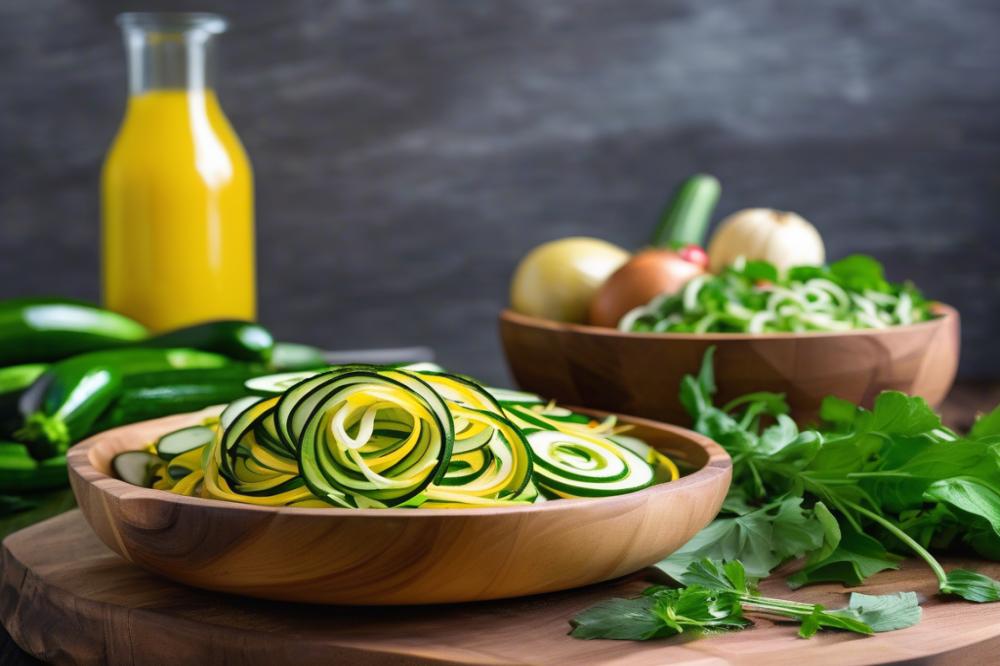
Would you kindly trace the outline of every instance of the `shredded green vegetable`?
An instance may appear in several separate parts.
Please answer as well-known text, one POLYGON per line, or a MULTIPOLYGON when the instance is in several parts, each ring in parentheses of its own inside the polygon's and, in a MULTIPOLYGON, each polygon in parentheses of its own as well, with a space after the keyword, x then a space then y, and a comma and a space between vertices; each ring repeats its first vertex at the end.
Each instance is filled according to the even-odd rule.
POLYGON ((920 322, 931 318, 930 304, 912 284, 886 282, 881 264, 869 256, 854 255, 827 266, 803 266, 792 268, 783 277, 771 263, 760 261, 741 261, 718 275, 702 275, 691 280, 677 294, 664 294, 626 314, 619 323, 619 330, 636 332, 689 333, 723 332, 751 334, 775 332, 833 332, 857 329, 883 328, 920 322))

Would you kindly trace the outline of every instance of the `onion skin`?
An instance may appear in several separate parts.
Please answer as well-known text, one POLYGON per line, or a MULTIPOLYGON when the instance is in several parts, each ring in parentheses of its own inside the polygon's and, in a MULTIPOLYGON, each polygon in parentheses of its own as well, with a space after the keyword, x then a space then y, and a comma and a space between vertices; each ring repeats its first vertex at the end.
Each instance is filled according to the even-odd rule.
MULTIPOLYGON (((677 292, 691 279, 706 272, 704 267, 686 259, 678 251, 659 249, 650 249, 637 254, 608 278, 597 292, 590 306, 590 323, 597 326, 616 327, 623 316, 632 309, 645 304, 660 294, 677 292)), ((688 252, 689 257, 695 253, 688 252)))
POLYGON ((595 293, 608 277, 629 259, 630 254, 620 247, 599 239, 584 237, 571 237, 546 243, 535 248, 524 257, 516 269, 511 282, 510 299, 512 309, 522 314, 565 322, 583 323, 587 320, 588 310, 595 293))
POLYGON ((825 261, 825 249, 821 236, 814 226, 796 213, 763 208, 755 208, 738 211, 721 221, 708 246, 709 263, 712 272, 719 273, 741 257, 750 260, 764 260, 776 266, 781 273, 797 265, 822 265, 825 261))

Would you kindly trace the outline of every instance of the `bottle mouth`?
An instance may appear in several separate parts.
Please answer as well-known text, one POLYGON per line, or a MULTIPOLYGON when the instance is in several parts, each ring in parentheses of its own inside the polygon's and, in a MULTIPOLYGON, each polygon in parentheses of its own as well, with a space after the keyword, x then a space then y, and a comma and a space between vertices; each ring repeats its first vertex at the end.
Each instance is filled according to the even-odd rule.
POLYGON ((223 16, 218 14, 206 12, 128 12, 117 15, 116 22, 124 30, 133 29, 166 32, 186 32, 195 30, 213 34, 223 33, 228 28, 228 20, 223 16))

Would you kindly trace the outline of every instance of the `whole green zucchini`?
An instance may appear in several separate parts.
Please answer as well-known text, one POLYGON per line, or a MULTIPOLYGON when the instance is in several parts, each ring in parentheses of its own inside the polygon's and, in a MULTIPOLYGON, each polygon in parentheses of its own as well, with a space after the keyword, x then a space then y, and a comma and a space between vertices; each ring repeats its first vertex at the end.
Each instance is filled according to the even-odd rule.
POLYGON ((0 442, 0 493, 16 493, 48 490, 66 486, 68 482, 65 456, 58 456, 42 461, 33 459, 23 444, 12 442, 0 442))
POLYGON ((298 343, 276 342, 269 362, 269 366, 273 372, 283 372, 307 370, 328 367, 328 363, 323 350, 313 346, 298 343))
POLYGON ((677 189, 661 215, 651 243, 652 247, 667 248, 694 244, 699 246, 703 244, 713 212, 720 196, 721 188, 719 182, 715 177, 705 174, 697 174, 684 181, 677 189))
POLYGON ((0 302, 0 366, 53 361, 90 351, 124 346, 146 338, 149 333, 142 325, 126 317, 82 302, 48 298, 23 298, 0 302))
POLYGON ((267 330, 258 324, 237 320, 221 320, 202 323, 164 333, 136 343, 135 346, 149 348, 175 348, 184 347, 219 353, 236 360, 255 362, 268 362, 275 344, 272 336, 267 330))
POLYGON ((104 412, 92 430, 96 432, 136 422, 184 412, 199 410, 214 405, 225 404, 249 394, 244 384, 246 380, 267 373, 259 368, 244 365, 224 368, 197 370, 181 370, 149 374, 126 379, 124 388, 115 403, 104 412))
POLYGON ((0 368, 0 438, 10 435, 17 426, 19 417, 18 402, 22 393, 49 367, 44 364, 24 364, 4 368, 0 368))
POLYGON ((48 368, 47 364, 37 363, 39 364, 24 364, 11 366, 0 368, 0 397, 13 393, 19 393, 29 386, 48 368))
POLYGON ((84 354, 54 364, 33 383, 21 396, 19 407, 23 424, 15 433, 15 438, 27 445, 32 456, 40 460, 64 453, 69 445, 90 434, 98 418, 120 395, 126 378, 147 373, 186 368, 219 368, 229 364, 229 360, 221 355, 189 349, 125 349, 84 354))
POLYGON ((122 380, 120 372, 112 366, 97 365, 86 367, 77 367, 48 370, 21 396, 20 405, 22 424, 14 433, 15 438, 26 445, 31 455, 38 460, 44 460, 65 452, 70 444, 86 436, 91 426, 112 401, 121 389, 122 380))
POLYGON ((139 374, 130 374, 124 378, 124 389, 159 388, 165 386, 183 385, 240 383, 254 377, 269 375, 269 369, 263 365, 246 363, 232 362, 223 366, 209 367, 179 368, 139 374))

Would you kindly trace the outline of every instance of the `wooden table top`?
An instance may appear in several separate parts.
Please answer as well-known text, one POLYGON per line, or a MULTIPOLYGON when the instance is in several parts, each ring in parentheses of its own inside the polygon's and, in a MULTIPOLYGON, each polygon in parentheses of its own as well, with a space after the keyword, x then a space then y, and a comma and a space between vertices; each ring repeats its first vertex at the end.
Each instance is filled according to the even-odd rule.
MULTIPOLYGON (((72 511, 16 533, 3 542, 3 570, 0 579, 0 615, 13 636, 35 654, 61 665, 132 666, 143 664, 214 664, 319 666, 334 663, 470 665, 489 664, 716 664, 788 666, 920 663, 953 666, 978 664, 1000 647, 1000 604, 977 605, 936 596, 936 579, 923 563, 908 560, 899 571, 881 573, 856 590, 872 594, 914 590, 922 599, 923 617, 917 627, 865 637, 831 630, 806 641, 797 637, 797 626, 756 617, 753 628, 700 639, 686 636, 647 642, 585 641, 568 637, 569 617, 602 599, 637 595, 648 583, 639 574, 573 591, 490 602, 408 607, 349 607, 270 602, 198 590, 157 577, 121 559, 98 540, 78 511, 72 511)), ((838 585, 816 585, 791 592, 780 578, 774 577, 761 585, 764 594, 835 607, 845 606, 850 591, 838 585)), ((973 568, 995 576, 1000 574, 1000 564, 945 558, 944 566, 973 568)))

